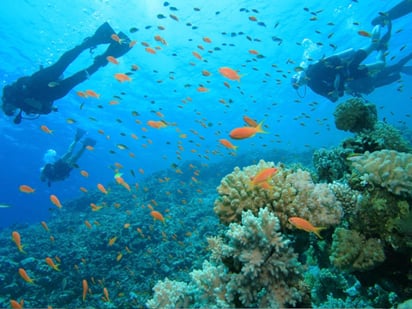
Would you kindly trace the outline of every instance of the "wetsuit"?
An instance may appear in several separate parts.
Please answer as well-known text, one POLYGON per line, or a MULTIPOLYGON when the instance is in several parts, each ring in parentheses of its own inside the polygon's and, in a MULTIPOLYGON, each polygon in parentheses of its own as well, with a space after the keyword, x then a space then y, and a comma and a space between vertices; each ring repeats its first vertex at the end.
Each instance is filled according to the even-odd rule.
POLYGON ((45 165, 42 171, 41 176, 41 180, 44 181, 48 180, 47 181, 49 187, 51 186, 51 182, 61 181, 67 178, 73 168, 69 163, 61 159, 60 159, 53 163, 49 163, 45 165))

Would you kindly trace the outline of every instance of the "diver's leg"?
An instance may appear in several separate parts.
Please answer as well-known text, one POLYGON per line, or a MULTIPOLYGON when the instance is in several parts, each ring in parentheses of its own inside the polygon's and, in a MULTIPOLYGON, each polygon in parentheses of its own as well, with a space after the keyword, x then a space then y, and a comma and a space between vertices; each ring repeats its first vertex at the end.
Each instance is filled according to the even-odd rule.
POLYGON ((399 72, 394 73, 394 72, 388 74, 388 72, 381 72, 376 76, 374 86, 376 88, 391 84, 395 82, 401 78, 401 76, 399 72))
POLYGON ((380 15, 372 20, 372 25, 377 25, 379 24, 384 25, 387 20, 391 20, 396 19, 405 15, 412 12, 412 0, 404 0, 391 9, 387 12, 383 13, 380 13, 380 15))
POLYGON ((70 166, 74 166, 79 158, 80 158, 86 149, 86 145, 83 145, 76 154, 71 157, 68 162, 68 163, 70 166))
POLYGON ((72 159, 69 158, 73 155, 72 154, 74 149, 78 141, 79 140, 74 140, 69 146, 66 152, 61 158, 63 161, 67 162, 72 159))
POLYGON ((40 82, 48 83, 52 81, 57 81, 70 64, 85 50, 89 49, 95 46, 102 44, 108 44, 112 42, 111 35, 115 33, 114 31, 106 21, 105 23, 98 28, 93 36, 85 39, 81 44, 66 52, 62 55, 56 63, 50 66, 39 71, 31 76, 40 82))

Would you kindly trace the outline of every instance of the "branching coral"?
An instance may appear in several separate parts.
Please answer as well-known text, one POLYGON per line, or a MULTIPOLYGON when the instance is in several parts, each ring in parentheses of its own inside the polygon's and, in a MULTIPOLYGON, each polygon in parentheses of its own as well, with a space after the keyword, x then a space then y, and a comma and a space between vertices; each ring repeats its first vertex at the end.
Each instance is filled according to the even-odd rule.
POLYGON ((412 154, 398 152, 391 150, 383 150, 377 151, 371 153, 367 152, 364 155, 353 158, 352 166, 361 174, 363 174, 361 178, 366 181, 382 187, 395 195, 404 196, 412 196, 412 154))
POLYGON ((336 127, 341 130, 353 132, 359 132, 365 129, 372 129, 377 121, 377 112, 375 104, 365 104, 363 99, 357 98, 352 98, 336 106, 334 114, 336 127))
POLYGON ((181 286, 171 282, 159 283, 155 286, 153 299, 148 302, 148 307, 155 308, 163 306, 174 306, 183 304, 188 299, 191 303, 185 303, 186 307, 207 307, 211 308, 222 307, 283 307, 296 304, 301 298, 303 293, 301 285, 302 273, 302 267, 287 240, 279 232, 280 227, 278 218, 266 208, 259 211, 258 216, 254 216, 251 211, 243 212, 241 224, 231 223, 223 238, 210 238, 209 242, 212 253, 212 260, 204 262, 202 270, 196 270, 191 273, 192 280, 182 294, 181 286), (177 299, 172 298, 174 288, 177 288, 177 299), (171 289, 163 292, 164 288, 171 289))
POLYGON ((221 184, 218 188, 218 192, 220 196, 216 199, 214 209, 223 223, 228 224, 231 222, 240 222, 242 210, 250 210, 256 215, 260 208, 267 207, 272 211, 276 213, 281 223, 282 227, 291 227, 287 221, 289 217, 296 216, 304 218, 315 225, 326 226, 334 225, 339 223, 342 216, 342 210, 339 202, 327 184, 315 184, 309 172, 300 169, 296 170, 289 169, 282 166, 277 167, 278 171, 268 180, 270 187, 254 186, 250 186, 250 179, 256 175, 262 169, 275 166, 272 162, 267 163, 262 160, 257 165, 249 166, 242 169, 236 168, 233 172, 222 179, 221 184))
POLYGON ((366 239, 363 235, 353 230, 347 230, 343 228, 337 228, 333 234, 332 253, 330 257, 331 262, 338 268, 359 271, 364 271, 369 270, 385 260, 385 256, 382 243, 379 239, 373 238, 366 239))
POLYGON ((343 178, 344 174, 349 171, 346 163, 346 159, 348 151, 341 147, 337 147, 332 149, 318 149, 314 151, 313 156, 313 164, 317 172, 319 180, 329 182, 343 178))

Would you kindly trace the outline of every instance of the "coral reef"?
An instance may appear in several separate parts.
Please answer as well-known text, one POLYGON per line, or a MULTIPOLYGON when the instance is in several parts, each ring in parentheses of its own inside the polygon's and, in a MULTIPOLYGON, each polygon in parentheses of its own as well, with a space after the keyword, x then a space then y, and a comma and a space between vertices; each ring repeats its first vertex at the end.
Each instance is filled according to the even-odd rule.
POLYGON ((391 150, 380 150, 371 153, 367 152, 363 155, 352 158, 352 166, 362 175, 361 179, 366 182, 369 182, 382 187, 394 194, 400 196, 412 196, 412 154, 398 152, 391 150))
POLYGON ((315 150, 313 154, 313 164, 316 170, 318 177, 320 181, 331 182, 335 180, 338 180, 343 178, 345 174, 349 172, 348 166, 346 162, 346 158, 350 151, 347 150, 341 147, 336 147, 332 149, 325 149, 323 148, 315 150))
POLYGON ((366 239, 363 235, 356 231, 344 229, 339 227, 335 229, 333 236, 332 251, 330 258, 333 265, 341 269, 344 269, 352 271, 365 271, 371 269, 385 260, 385 256, 383 248, 383 244, 379 239, 373 238, 366 239))
POLYGON ((329 188, 327 184, 315 184, 309 172, 299 169, 295 170, 289 169, 281 165, 276 166, 277 171, 268 181, 271 187, 267 188, 260 186, 250 186, 250 179, 256 175, 262 169, 275 166, 273 162, 266 162, 262 160, 256 165, 250 166, 241 169, 236 167, 233 172, 223 178, 218 189, 219 197, 216 199, 214 209, 222 223, 228 224, 232 222, 240 222, 242 210, 250 210, 256 215, 260 208, 267 207, 277 215, 281 223, 282 228, 291 228, 291 225, 287 221, 289 217, 295 216, 304 218, 309 221, 314 225, 323 226, 328 226, 335 225, 339 223, 343 214, 340 204, 333 193, 329 188))
POLYGON ((372 129, 363 131, 358 133, 353 137, 347 139, 341 144, 344 148, 356 153, 363 153, 367 151, 371 152, 384 149, 395 150, 401 152, 412 152, 412 147, 410 143, 403 136, 399 130, 388 124, 384 122, 378 121, 372 129))
POLYGON ((341 130, 353 132, 360 132, 364 130, 372 129, 377 121, 377 112, 375 104, 365 104, 363 99, 359 98, 352 98, 340 104, 336 107, 334 114, 336 127, 341 130))
MULTIPOLYGON (((274 308, 295 305, 300 301, 305 290, 301 283, 302 265, 297 261, 297 256, 289 245, 289 241, 280 234, 279 219, 266 208, 259 210, 258 216, 254 216, 250 210, 243 213, 241 224, 231 223, 223 238, 210 238, 209 241, 212 252, 211 262, 205 262, 202 269, 191 272, 192 281, 188 284, 185 297, 180 294, 176 301, 184 300, 192 300, 188 307, 207 307, 211 308, 224 307, 270 307, 274 308)), ((164 287, 172 287, 177 285, 158 283, 154 291, 154 296, 147 304, 150 308, 169 307, 175 307, 183 302, 167 303, 171 300, 175 301, 169 294, 173 294, 174 290, 158 290, 164 287)), ((178 293, 182 293, 179 288, 178 293)))

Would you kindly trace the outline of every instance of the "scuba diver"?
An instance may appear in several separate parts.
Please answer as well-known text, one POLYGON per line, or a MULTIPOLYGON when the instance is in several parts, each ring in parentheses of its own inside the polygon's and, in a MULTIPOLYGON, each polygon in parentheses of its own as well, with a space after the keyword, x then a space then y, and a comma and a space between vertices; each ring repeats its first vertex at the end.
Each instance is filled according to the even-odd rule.
POLYGON ((75 147, 80 140, 84 135, 87 132, 81 129, 77 129, 75 137, 73 141, 70 145, 66 153, 59 159, 55 160, 56 153, 53 149, 49 149, 44 156, 45 166, 41 168, 41 175, 40 177, 42 182, 46 182, 50 188, 52 182, 61 181, 67 178, 73 168, 77 167, 76 163, 83 153, 88 146, 93 147, 96 143, 95 139, 87 138, 82 142, 82 146, 77 153, 73 154, 75 147))
POLYGON ((397 19, 406 15, 412 12, 412 0, 404 0, 392 8, 388 11, 379 13, 379 16, 375 17, 372 21, 372 25, 384 25, 387 21, 388 20, 392 20, 397 19))
POLYGON ((57 62, 46 68, 42 68, 30 76, 25 76, 20 78, 15 82, 10 85, 3 86, 2 107, 5 114, 9 116, 15 115, 14 123, 19 124, 23 118, 22 114, 31 115, 36 116, 26 119, 32 119, 36 118, 42 114, 48 114, 53 111, 57 111, 57 108, 53 107, 53 102, 65 96, 72 88, 88 79, 93 74, 101 67, 106 66, 108 62, 107 57, 110 56, 117 58, 122 56, 130 50, 130 40, 124 33, 120 32, 116 35, 111 26, 105 21, 96 31, 93 36, 86 38, 81 44, 66 52, 61 56, 57 62), (67 67, 84 51, 89 49, 91 52, 96 46, 102 44, 109 44, 108 48, 102 55, 95 57, 92 65, 85 69, 80 71, 69 77, 64 79, 60 79, 67 67))
POLYGON ((322 59, 313 64, 310 64, 307 68, 303 68, 293 76, 291 81, 294 89, 298 90, 301 86, 306 85, 310 87, 314 92, 327 98, 331 101, 335 102, 344 95, 345 88, 347 81, 355 81, 367 77, 370 72, 379 71, 385 66, 385 54, 387 47, 387 43, 391 35, 391 23, 387 22, 388 31, 381 39, 380 36, 381 25, 375 26, 371 34, 371 41, 368 46, 358 50, 350 49, 342 52, 322 59), (361 64, 373 51, 378 51, 378 61, 374 63, 365 65, 361 64))

